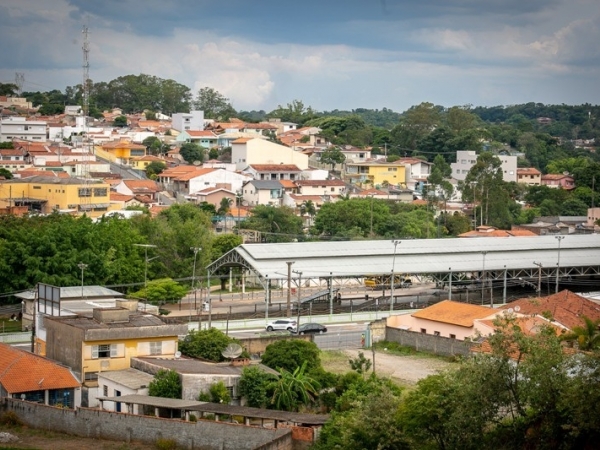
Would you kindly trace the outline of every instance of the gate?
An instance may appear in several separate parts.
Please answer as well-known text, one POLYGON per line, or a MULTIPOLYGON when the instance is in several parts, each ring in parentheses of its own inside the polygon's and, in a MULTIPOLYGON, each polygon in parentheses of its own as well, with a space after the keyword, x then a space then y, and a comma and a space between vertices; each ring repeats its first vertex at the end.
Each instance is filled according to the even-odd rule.
POLYGON ((314 335, 314 342, 320 350, 325 350, 350 349, 364 348, 367 336, 367 331, 366 329, 362 331, 344 331, 326 332, 328 333, 314 335))

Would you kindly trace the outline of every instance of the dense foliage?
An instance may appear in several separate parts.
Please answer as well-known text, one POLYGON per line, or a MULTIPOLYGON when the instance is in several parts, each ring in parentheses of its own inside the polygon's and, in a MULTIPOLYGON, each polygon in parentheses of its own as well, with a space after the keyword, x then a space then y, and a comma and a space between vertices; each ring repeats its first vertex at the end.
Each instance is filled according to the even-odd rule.
POLYGON ((156 374, 148 386, 148 395, 153 396, 166 398, 181 399, 182 393, 182 383, 179 374, 174 370, 160 369, 156 374))
POLYGON ((184 355, 195 358, 200 358, 216 362, 222 362, 226 359, 222 354, 229 344, 238 343, 235 339, 231 338, 215 328, 211 328, 206 330, 190 330, 186 337, 179 341, 179 349, 184 355))
POLYGON ((321 363, 319 355, 320 351, 316 345, 312 342, 299 339, 284 339, 269 345, 262 356, 262 363, 273 369, 278 370, 283 369, 292 373, 305 362, 307 365, 305 369, 309 371, 320 367, 321 363))

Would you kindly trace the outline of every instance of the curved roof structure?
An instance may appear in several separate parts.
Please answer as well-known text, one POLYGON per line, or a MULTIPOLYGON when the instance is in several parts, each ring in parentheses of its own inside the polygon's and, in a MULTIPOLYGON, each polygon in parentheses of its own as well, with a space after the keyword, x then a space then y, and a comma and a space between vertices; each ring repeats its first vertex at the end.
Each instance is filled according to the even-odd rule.
POLYGON ((600 235, 585 235, 480 238, 474 239, 404 239, 394 240, 317 242, 266 244, 244 244, 234 249, 206 268, 212 273, 222 267, 241 266, 254 272, 262 278, 279 279, 287 277, 287 262, 293 262, 292 270, 302 272, 304 278, 375 276, 393 272, 411 275, 486 271, 485 272, 510 270, 513 277, 521 270, 538 273, 540 265, 547 271, 555 271, 558 265, 562 272, 574 267, 580 272, 600 274, 600 235))

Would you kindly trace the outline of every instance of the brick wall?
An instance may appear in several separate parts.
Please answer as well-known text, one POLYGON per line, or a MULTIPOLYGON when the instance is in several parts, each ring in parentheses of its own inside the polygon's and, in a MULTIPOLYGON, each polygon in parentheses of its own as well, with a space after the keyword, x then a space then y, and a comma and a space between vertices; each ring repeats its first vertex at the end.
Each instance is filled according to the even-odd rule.
POLYGON ((431 335, 393 328, 386 327, 386 340, 399 343, 404 346, 412 347, 419 351, 423 351, 445 356, 466 355, 470 354, 471 343, 445 337, 431 335))
POLYGON ((186 422, 181 420, 166 419, 103 411, 94 409, 82 408, 75 410, 62 409, 3 397, 0 404, 0 414, 13 411, 27 426, 67 433, 79 436, 129 442, 140 441, 152 444, 159 438, 174 440, 181 448, 209 450, 292 450, 292 435, 290 430, 280 429, 271 429, 211 421, 186 422))

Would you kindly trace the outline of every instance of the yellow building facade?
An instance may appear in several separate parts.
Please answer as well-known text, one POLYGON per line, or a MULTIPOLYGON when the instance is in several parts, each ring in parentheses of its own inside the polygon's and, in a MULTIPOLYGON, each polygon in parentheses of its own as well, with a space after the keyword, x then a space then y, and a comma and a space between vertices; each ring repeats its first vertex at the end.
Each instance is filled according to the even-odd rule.
POLYGON ((0 201, 3 206, 27 206, 32 213, 49 214, 55 211, 74 214, 86 214, 92 217, 99 217, 110 209, 110 185, 100 180, 91 180, 75 178, 65 178, 41 176, 36 176, 20 179, 0 180, 0 201))
POLYGON ((374 186, 383 186, 387 184, 402 187, 406 186, 406 167, 402 164, 396 163, 378 162, 350 163, 346 163, 346 173, 348 177, 355 179, 359 182, 363 183, 368 181, 372 182, 374 186))

